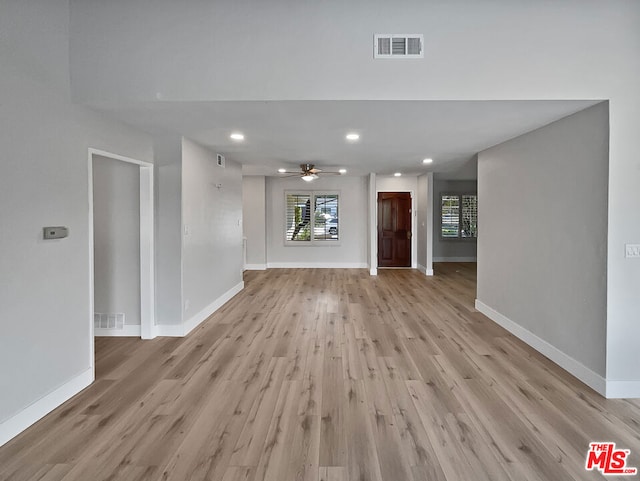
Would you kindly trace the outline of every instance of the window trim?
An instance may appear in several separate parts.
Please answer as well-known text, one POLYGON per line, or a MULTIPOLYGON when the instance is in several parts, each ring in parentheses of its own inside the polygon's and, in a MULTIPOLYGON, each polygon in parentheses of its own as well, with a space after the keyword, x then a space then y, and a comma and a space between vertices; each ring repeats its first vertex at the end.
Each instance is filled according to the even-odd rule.
POLYGON ((341 216, 342 209, 341 202, 341 190, 314 190, 296 189, 294 190, 284 190, 283 224, 284 228, 282 232, 283 243, 285 247, 321 247, 340 246, 342 241, 341 216), (311 205, 313 209, 310 218, 311 238, 307 241, 299 241, 289 240, 287 234, 288 229, 287 220, 287 199, 288 195, 306 195, 310 196, 311 205), (326 195, 336 195, 338 206, 338 239, 314 239, 313 232, 315 225, 315 197, 326 195))
POLYGON ((471 191, 465 191, 463 192, 441 192, 439 195, 439 236, 441 241, 463 241, 461 242, 477 241, 478 237, 477 232, 475 237, 461 237, 460 221, 462 217, 462 196, 475 196, 477 201, 478 193, 471 191), (442 198, 446 196, 458 197, 459 212, 458 215, 458 235, 455 237, 442 236, 442 218, 443 214, 442 209, 442 198))

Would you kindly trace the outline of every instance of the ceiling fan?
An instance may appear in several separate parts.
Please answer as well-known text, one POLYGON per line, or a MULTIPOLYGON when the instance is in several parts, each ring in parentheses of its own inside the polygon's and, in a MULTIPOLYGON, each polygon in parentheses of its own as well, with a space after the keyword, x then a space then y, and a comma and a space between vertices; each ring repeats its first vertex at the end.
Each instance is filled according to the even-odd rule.
POLYGON ((282 174, 289 174, 282 177, 292 177, 299 176, 303 180, 309 182, 317 178, 319 178, 319 174, 324 175, 341 175, 345 172, 329 171, 323 171, 320 169, 315 168, 314 164, 308 163, 300 164, 300 172, 288 171, 281 169, 278 171, 282 174))

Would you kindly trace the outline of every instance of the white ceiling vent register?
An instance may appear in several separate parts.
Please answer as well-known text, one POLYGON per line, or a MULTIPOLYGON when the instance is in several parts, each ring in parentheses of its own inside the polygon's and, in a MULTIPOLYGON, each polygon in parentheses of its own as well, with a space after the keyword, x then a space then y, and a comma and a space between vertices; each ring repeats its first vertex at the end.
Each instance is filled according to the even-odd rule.
POLYGON ((423 45, 424 39, 422 34, 374 34, 374 58, 423 58, 424 54, 423 45))
POLYGON ((216 154, 216 161, 217 165, 224 168, 225 166, 225 157, 221 154, 216 154))

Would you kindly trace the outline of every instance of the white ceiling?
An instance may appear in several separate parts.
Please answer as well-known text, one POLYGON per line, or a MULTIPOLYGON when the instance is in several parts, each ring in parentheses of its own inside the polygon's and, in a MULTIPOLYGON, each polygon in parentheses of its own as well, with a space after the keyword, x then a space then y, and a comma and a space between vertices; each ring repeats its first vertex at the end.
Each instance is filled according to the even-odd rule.
POLYGON ((310 162, 326 170, 346 168, 350 174, 357 175, 373 172, 384 175, 399 171, 405 174, 416 174, 432 171, 451 178, 460 177, 456 172, 467 166, 462 177, 475 178, 474 170, 468 167, 475 153, 598 103, 598 101, 580 100, 545 101, 228 101, 206 102, 158 102, 140 103, 127 106, 99 106, 100 110, 108 111, 110 115, 155 135, 174 134, 184 135, 243 165, 243 173, 250 175, 277 175, 277 168, 297 169, 300 162, 310 162), (234 142, 228 137, 232 131, 240 131, 246 136, 243 142, 234 142), (360 140, 354 143, 344 140, 347 132, 360 133, 360 140), (434 158, 432 166, 421 164, 424 157, 434 158))

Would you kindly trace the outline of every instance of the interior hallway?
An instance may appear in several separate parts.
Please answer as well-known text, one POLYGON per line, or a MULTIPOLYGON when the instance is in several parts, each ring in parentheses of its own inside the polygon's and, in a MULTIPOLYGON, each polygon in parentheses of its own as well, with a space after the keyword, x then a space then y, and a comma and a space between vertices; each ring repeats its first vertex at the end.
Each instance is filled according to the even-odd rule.
POLYGON ((602 479, 601 474, 583 469, 589 441, 612 441, 632 451, 627 466, 640 466, 640 400, 606 400, 474 310, 475 264, 436 264, 436 277, 428 278, 414 270, 382 270, 377 277, 370 277, 367 270, 281 269, 245 273, 246 288, 186 338, 159 338, 149 341, 127 338, 96 339, 96 382, 0 449, 0 480, 222 480, 226 481, 353 480, 567 480, 602 479))

